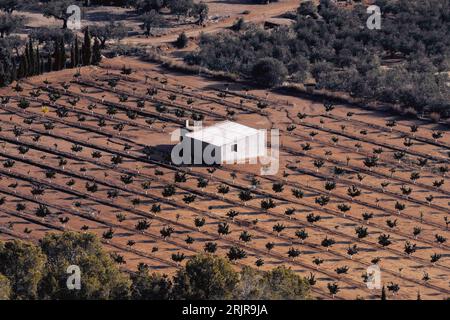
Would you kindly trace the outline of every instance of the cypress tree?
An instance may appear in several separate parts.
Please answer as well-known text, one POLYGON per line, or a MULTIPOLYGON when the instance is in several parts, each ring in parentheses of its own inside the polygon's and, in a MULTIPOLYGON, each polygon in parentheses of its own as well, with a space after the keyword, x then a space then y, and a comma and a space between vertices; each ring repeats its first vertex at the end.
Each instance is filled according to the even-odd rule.
POLYGON ((74 44, 72 43, 70 50, 70 68, 74 68, 76 65, 75 63, 75 59, 74 44))
POLYGON ((10 78, 11 76, 11 81, 15 81, 17 78, 17 65, 15 60, 13 57, 12 62, 12 66, 11 73, 10 78))
POLYGON ((382 289, 381 296, 381 300, 387 300, 385 288, 385 286, 383 286, 382 289))
POLYGON ((5 86, 6 84, 6 78, 7 78, 5 70, 3 63, 0 63, 0 86, 5 86))
POLYGON ((20 59, 17 69, 17 79, 20 79, 21 77, 22 70, 23 66, 21 62, 21 61, 20 59))
POLYGON ((61 38, 60 43, 60 50, 59 48, 60 55, 60 61, 59 66, 60 64, 60 70, 65 69, 66 65, 66 60, 65 45, 64 40, 65 39, 61 38))
POLYGON ((45 62, 43 58, 41 57, 40 56, 39 72, 39 74, 41 74, 45 72, 45 62))
POLYGON ((25 55, 21 55, 20 58, 19 65, 17 73, 17 79, 19 79, 23 78, 26 74, 26 59, 25 55))
POLYGON ((28 64, 29 62, 28 69, 28 76, 36 75, 35 74, 35 55, 33 45, 31 38, 29 38, 28 53, 28 64))
POLYGON ((53 70, 52 57, 52 56, 49 52, 47 59, 47 72, 49 72, 53 70))
POLYGON ((82 46, 82 61, 83 65, 90 65, 91 61, 91 39, 88 28, 86 28, 84 34, 84 42, 82 46))
POLYGON ((29 69, 30 71, 29 65, 29 61, 27 56, 25 54, 23 57, 23 73, 22 77, 27 77, 29 74, 29 69))
POLYGON ((98 39, 96 38, 95 38, 93 46, 92 59, 92 64, 95 65, 99 65, 99 62, 100 64, 102 58, 101 56, 100 43, 98 39))
POLYGON ((2 63, 0 63, 0 86, 5 86, 6 84, 6 80, 7 76, 5 71, 4 64, 2 63))
POLYGON ((34 74, 36 75, 41 74, 41 60, 39 48, 39 45, 37 44, 35 57, 34 74))
POLYGON ((58 41, 56 40, 55 39, 54 44, 53 61, 53 71, 55 71, 59 70, 59 67, 60 57, 58 41))
MULTIPOLYGON (((29 66, 31 61, 30 60, 30 56, 29 41, 25 46, 24 56, 27 63, 25 63, 29 66)), ((24 73, 24 77, 29 75, 29 68, 25 68, 24 73)))
POLYGON ((23 52, 22 59, 22 64, 21 77, 25 77, 29 75, 30 56, 29 51, 29 46, 30 45, 26 44, 24 54, 23 52))
POLYGON ((74 53, 75 57, 74 62, 75 60, 75 65, 73 66, 78 67, 80 64, 80 52, 79 48, 78 37, 76 37, 75 40, 74 53))

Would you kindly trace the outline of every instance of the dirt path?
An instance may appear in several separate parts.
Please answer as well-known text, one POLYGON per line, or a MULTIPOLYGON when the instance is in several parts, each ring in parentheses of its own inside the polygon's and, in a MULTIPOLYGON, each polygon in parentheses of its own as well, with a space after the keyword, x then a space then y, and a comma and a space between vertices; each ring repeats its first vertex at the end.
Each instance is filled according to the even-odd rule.
MULTIPOLYGON (((267 5, 257 5, 249 6, 250 12, 249 14, 241 14, 237 17, 243 17, 246 22, 250 22, 257 23, 262 22, 270 18, 276 17, 286 12, 296 9, 299 6, 300 0, 285 0, 287 1, 282 1, 271 3, 267 5)), ((187 30, 180 30, 180 33, 184 31, 188 37, 196 38, 202 33, 214 33, 229 27, 233 24, 236 19, 236 15, 217 22, 210 22, 206 27, 196 26, 189 26, 187 30)), ((139 37, 132 37, 124 39, 122 43, 129 45, 150 45, 154 46, 175 41, 178 36, 178 33, 174 33, 158 37, 143 38, 139 37)))

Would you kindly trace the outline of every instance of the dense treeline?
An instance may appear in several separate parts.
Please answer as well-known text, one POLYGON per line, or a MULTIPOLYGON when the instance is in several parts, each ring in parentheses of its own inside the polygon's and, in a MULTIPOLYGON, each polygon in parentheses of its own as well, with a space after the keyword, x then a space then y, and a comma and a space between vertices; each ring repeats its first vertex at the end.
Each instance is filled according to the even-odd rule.
POLYGON ((434 112, 446 117, 450 116, 450 91, 448 75, 450 68, 450 0, 379 0, 375 3, 381 7, 382 15, 381 30, 369 30, 366 26, 368 15, 364 6, 358 5, 352 10, 337 7, 329 0, 322 0, 318 7, 309 2, 302 3, 297 11, 295 24, 291 27, 282 27, 267 31, 239 20, 231 30, 215 35, 203 35, 200 42, 200 50, 186 57, 188 63, 199 64, 215 70, 220 70, 250 78, 267 85, 276 86, 287 80, 302 83, 313 79, 319 89, 348 92, 351 96, 362 98, 366 101, 374 100, 399 105, 409 113, 434 112))
POLYGON ((89 233, 64 232, 59 234, 47 234, 37 245, 19 240, 4 242, 0 242, 0 299, 137 299, 141 300, 186 299, 308 299, 310 287, 308 281, 298 276, 290 269, 278 267, 270 271, 264 272, 247 267, 238 272, 228 260, 209 254, 200 254, 191 258, 184 267, 180 267, 173 278, 157 273, 151 273, 149 266, 140 263, 136 272, 129 274, 119 270, 118 263, 127 263, 116 254, 112 256, 104 251, 97 237, 89 233), (68 274, 66 269, 72 265, 79 266, 81 273, 81 290, 68 290, 67 285, 68 274))

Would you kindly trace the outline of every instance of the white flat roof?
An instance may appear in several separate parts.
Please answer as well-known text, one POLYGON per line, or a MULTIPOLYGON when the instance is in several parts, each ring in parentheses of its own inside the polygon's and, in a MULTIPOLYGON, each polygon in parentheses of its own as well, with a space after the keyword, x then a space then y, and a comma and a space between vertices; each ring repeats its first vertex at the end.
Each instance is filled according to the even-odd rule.
POLYGON ((205 142, 213 145, 220 146, 232 143, 246 137, 251 136, 258 134, 258 130, 241 124, 229 121, 224 121, 214 125, 192 132, 186 134, 187 137, 205 142))

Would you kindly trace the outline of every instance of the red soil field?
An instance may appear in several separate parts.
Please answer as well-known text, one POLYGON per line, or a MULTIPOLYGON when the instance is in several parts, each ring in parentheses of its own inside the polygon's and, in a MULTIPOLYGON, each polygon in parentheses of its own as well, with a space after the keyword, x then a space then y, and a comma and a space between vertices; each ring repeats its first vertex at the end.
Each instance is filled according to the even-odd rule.
POLYGON ((5 201, 0 207, 0 239, 39 239, 47 232, 87 230, 101 236, 110 229, 115 232, 112 238, 102 240, 106 249, 124 257, 123 269, 134 270, 139 262, 147 263, 154 271, 173 274, 179 266, 171 259, 172 254, 183 253, 188 257, 202 252, 206 242, 217 242, 217 254, 223 256, 234 246, 244 249, 248 256, 235 262, 236 269, 246 265, 254 266, 257 259, 264 259, 262 270, 284 265, 307 277, 315 276, 312 296, 321 299, 331 299, 326 284, 337 283, 341 289, 335 299, 379 299, 381 290, 369 290, 363 280, 367 268, 379 257, 383 285, 399 284, 400 289, 395 295, 389 291, 389 299, 415 299, 419 292, 422 299, 443 299, 449 297, 450 264, 448 239, 450 235, 445 219, 450 219, 450 184, 446 170, 449 165, 450 137, 445 132, 441 138, 432 138, 440 129, 436 124, 398 118, 381 111, 338 105, 327 113, 322 103, 242 86, 164 70, 156 65, 129 58, 104 59, 101 67, 83 67, 80 77, 74 77, 75 70, 64 70, 21 81, 19 90, 14 90, 15 85, 0 90, 0 96, 11 98, 1 104, 0 123, 0 196, 5 201), (280 170, 276 176, 260 175, 260 165, 226 165, 213 169, 206 167, 177 167, 168 161, 171 131, 181 127, 192 114, 203 115, 206 126, 228 119, 256 128, 280 129, 280 170), (241 190, 251 190, 252 199, 244 203, 238 198, 241 190), (219 223, 227 223, 231 234, 220 236, 217 231, 219 223), (368 167, 363 161, 375 154, 379 155, 376 167, 368 167), (175 186, 176 194, 165 198, 161 193, 170 184, 175 186), (271 198, 276 206, 267 210, 261 209, 261 201, 271 198), (379 236, 390 235, 391 245, 383 247, 379 243, 379 236), (145 231, 136 230, 137 222, 147 220, 150 225, 145 231), (414 253, 405 254, 405 243, 416 244, 414 253), (174 232, 164 240, 160 230, 172 227, 174 232), (241 241, 240 236, 244 230, 251 235, 251 241, 241 241), (295 233, 304 229, 309 236, 302 241, 295 233), (367 237, 359 238, 355 229, 367 229, 367 237), (193 223, 196 218, 205 218, 205 224, 199 228, 193 223), (336 242, 329 248, 321 244, 326 237, 336 242), (195 195, 195 202, 188 204, 182 199, 188 195, 195 195), (229 186, 228 194, 217 193, 220 185, 229 186), (295 258, 287 256, 292 247, 301 253, 295 258), (197 187, 200 177, 208 181, 206 188, 197 187), (121 69, 125 65, 133 70, 130 75, 122 74, 121 69), (186 182, 175 182, 176 173, 185 176, 186 182), (226 215, 231 209, 239 213, 233 220, 226 215), (260 182, 256 189, 250 185, 253 178, 260 182), (35 214, 40 205, 46 217, 35 214), (358 254, 347 254, 355 244, 358 254), (302 190, 302 197, 292 194, 295 189, 302 190), (159 205, 161 212, 152 213, 151 208, 159 205), (276 183, 282 184, 282 190, 272 190, 276 183), (324 260, 319 266, 312 262, 315 258, 324 260), (412 134, 410 126, 418 125, 418 131, 412 134), (278 224, 283 231, 276 233, 273 227, 278 224), (318 222, 310 222, 313 216, 321 216, 318 222), (272 250, 266 250, 268 242, 275 244, 272 250), (294 209, 294 214, 286 215, 286 209, 294 209), (395 127, 385 125, 395 119, 395 127), (118 82, 115 87, 110 85, 113 78, 118 82), (153 95, 148 95, 148 89, 156 89, 153 95), (432 255, 441 259, 432 263, 432 255), (321 206, 320 199, 328 199, 321 206))

